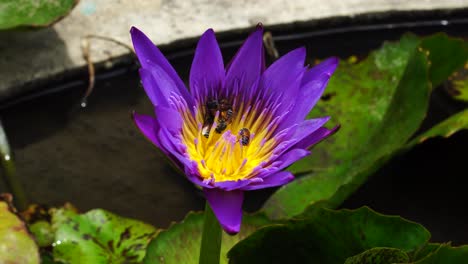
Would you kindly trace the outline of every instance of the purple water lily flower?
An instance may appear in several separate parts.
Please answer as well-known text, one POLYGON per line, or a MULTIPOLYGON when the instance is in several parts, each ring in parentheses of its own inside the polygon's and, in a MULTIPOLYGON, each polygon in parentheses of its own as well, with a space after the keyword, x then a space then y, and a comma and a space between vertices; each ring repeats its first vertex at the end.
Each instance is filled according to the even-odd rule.
POLYGON ((212 29, 207 30, 199 40, 190 72, 189 91, 173 68, 155 45, 136 27, 131 28, 132 41, 141 66, 139 71, 144 89, 155 108, 155 117, 135 113, 133 117, 136 124, 143 134, 169 157, 171 161, 184 171, 189 180, 202 187, 207 200, 222 227, 227 233, 234 234, 240 231, 244 191, 280 186, 292 181, 294 177, 290 172, 282 170, 298 160, 310 154, 309 148, 333 133, 336 128, 330 130, 322 127, 330 118, 304 119, 319 99, 338 63, 338 59, 331 58, 310 69, 304 65, 306 48, 298 48, 286 54, 266 69, 262 39, 263 29, 260 25, 248 38, 225 69, 220 49, 212 29))

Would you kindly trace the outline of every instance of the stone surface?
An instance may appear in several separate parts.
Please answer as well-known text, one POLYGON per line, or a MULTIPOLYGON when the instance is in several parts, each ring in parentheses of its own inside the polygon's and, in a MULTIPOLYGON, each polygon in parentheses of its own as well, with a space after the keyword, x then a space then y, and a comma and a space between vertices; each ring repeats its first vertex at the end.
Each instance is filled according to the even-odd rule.
MULTIPOLYGON (((237 1, 225 0, 214 1, 204 0, 185 1, 181 0, 143 0, 139 1, 129 0, 82 0, 66 18, 49 28, 32 31, 25 30, 12 32, 0 32, 0 100, 35 87, 38 80, 43 80, 59 74, 85 65, 81 48, 82 38, 89 34, 109 37, 130 45, 129 30, 131 26, 137 26, 152 38, 156 44, 169 43, 181 39, 198 36, 210 27, 218 32, 251 27, 260 21, 267 26, 337 16, 352 16, 363 13, 396 10, 418 10, 468 8, 468 0, 448 0, 444 1, 430 0, 353 0, 346 1, 334 0, 298 0, 294 1, 280 0, 265 1, 251 0, 241 0, 237 1)), ((128 53, 127 49, 108 41, 92 40, 91 51, 93 62, 101 62, 128 53)))

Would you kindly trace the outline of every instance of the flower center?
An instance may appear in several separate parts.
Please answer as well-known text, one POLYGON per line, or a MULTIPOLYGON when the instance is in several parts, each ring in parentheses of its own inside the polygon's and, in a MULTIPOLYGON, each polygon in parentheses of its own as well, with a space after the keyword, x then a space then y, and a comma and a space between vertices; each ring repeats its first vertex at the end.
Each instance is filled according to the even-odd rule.
MULTIPOLYGON (((184 124, 182 133, 184 142, 187 147, 187 154, 190 159, 197 162, 199 171, 202 178, 209 182, 233 181, 255 177, 257 170, 263 167, 271 158, 276 142, 272 134, 278 125, 278 118, 274 118, 271 114, 273 109, 256 107, 242 103, 237 104, 226 99, 214 100, 209 98, 205 103, 198 105, 195 111, 195 118, 190 114, 184 114, 184 124)), ((263 104, 254 104, 260 106, 263 104)))

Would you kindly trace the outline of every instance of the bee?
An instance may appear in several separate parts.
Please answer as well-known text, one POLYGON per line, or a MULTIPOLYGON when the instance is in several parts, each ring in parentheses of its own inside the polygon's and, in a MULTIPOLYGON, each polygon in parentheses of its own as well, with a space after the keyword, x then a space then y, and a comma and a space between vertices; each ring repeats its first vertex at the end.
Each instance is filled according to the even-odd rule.
POLYGON ((202 128, 202 135, 206 138, 210 137, 209 136, 209 133, 211 128, 211 124, 205 124, 202 128))
POLYGON ((240 129, 239 134, 240 138, 240 142, 243 146, 247 146, 249 144, 250 140, 250 133, 249 129, 245 128, 241 128, 243 129, 240 129))
POLYGON ((227 111, 227 110, 232 108, 232 107, 228 101, 227 99, 222 99, 219 101, 219 105, 218 109, 221 111, 227 111))
POLYGON ((219 116, 218 123, 215 129, 215 131, 219 134, 223 132, 231 122, 233 118, 234 114, 233 109, 232 111, 232 106, 227 99, 222 99, 218 102, 217 100, 210 100, 206 102, 206 107, 205 122, 202 130, 202 134, 207 138, 209 137, 209 131, 213 123, 217 112, 219 111, 219 116))
POLYGON ((230 124, 232 120, 234 114, 232 109, 228 109, 228 110, 220 112, 220 117, 228 124, 230 124))
POLYGON ((217 127, 216 126, 215 131, 219 134, 227 128, 227 125, 226 120, 225 120, 221 118, 217 121, 219 121, 217 127))
POLYGON ((212 117, 213 119, 215 115, 219 108, 219 105, 217 100, 211 100, 206 103, 207 113, 207 115, 212 117))

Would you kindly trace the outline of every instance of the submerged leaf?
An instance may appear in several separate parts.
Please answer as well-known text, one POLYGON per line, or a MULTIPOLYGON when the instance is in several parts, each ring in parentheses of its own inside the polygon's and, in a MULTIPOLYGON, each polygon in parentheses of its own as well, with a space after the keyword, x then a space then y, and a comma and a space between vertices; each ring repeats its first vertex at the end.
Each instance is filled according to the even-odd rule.
MULTIPOLYGON (((203 213, 192 213, 188 214, 186 218, 181 222, 173 225, 167 230, 160 232, 151 242, 148 247, 144 263, 152 264, 159 263, 175 264, 182 263, 187 264, 194 263, 198 263, 203 223, 204 218, 203 213)), ((242 226, 240 231, 237 235, 231 236, 223 232, 220 263, 228 263, 226 255, 229 250, 238 242, 260 227, 272 223, 262 214, 257 214, 251 215, 245 214, 243 218, 242 226)))
POLYGON ((150 241, 157 233, 156 229, 152 226, 136 220, 121 217, 101 209, 95 209, 83 214, 78 214, 69 210, 59 209, 53 215, 53 225, 56 230, 53 253, 55 260, 73 264, 77 263, 81 264, 90 263, 96 264, 115 263, 140 263, 144 257, 147 245, 150 241))
POLYGON ((1 195, 0 198, 0 263, 36 264, 40 263, 39 253, 38 248, 33 238, 30 234, 25 224, 17 215, 11 204, 11 195, 1 195))
MULTIPOLYGON (((339 264, 344 263, 346 259, 376 247, 384 247, 397 249, 406 254, 423 246, 428 240, 430 236, 429 232, 422 226, 399 217, 381 215, 365 207, 354 210, 341 210, 337 211, 321 208, 315 208, 306 214, 282 224, 265 227, 258 230, 232 248, 228 254, 231 263, 318 263, 339 264)), ((400 256, 404 254, 396 254, 400 256)))

